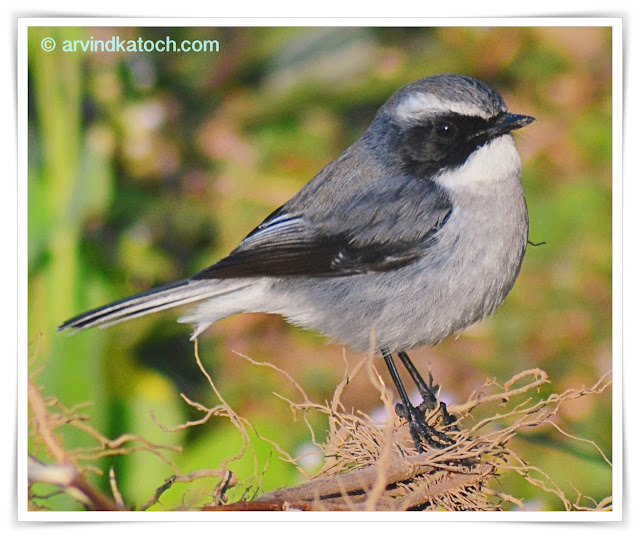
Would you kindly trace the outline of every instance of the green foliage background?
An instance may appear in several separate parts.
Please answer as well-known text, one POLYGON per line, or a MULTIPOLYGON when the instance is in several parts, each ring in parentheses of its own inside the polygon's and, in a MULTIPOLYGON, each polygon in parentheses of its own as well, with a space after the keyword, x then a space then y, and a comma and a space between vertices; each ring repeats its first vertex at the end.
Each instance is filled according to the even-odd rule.
MULTIPOLYGON (((184 450, 174 459, 183 471, 215 467, 240 448, 240 436, 224 418, 183 433, 164 433, 149 419, 151 409, 165 425, 175 425, 198 416, 179 397, 180 391, 211 406, 217 403, 195 365, 189 327, 175 324, 176 312, 162 313, 103 330, 94 330, 71 337, 55 333, 56 326, 76 313, 196 272, 228 253, 241 238, 362 133, 381 104, 402 84, 436 73, 453 72, 479 77, 501 91, 512 111, 533 115, 538 121, 517 134, 531 223, 530 239, 547 245, 528 248, 521 275, 504 306, 491 318, 432 349, 418 349, 411 356, 422 369, 430 367, 449 400, 463 400, 488 377, 504 381, 521 370, 537 366, 549 372, 552 392, 591 384, 611 368, 612 188, 612 134, 611 29, 605 28, 30 28, 29 37, 29 326, 33 367, 44 368, 37 378, 46 395, 55 395, 68 405, 89 401, 92 424, 111 437, 130 431, 165 444, 183 444, 184 450), (62 52, 61 41, 92 38, 99 39, 217 39, 219 53, 157 53, 62 52), (47 35, 60 45, 52 52, 43 52, 39 43, 47 35)), ((272 370, 256 368, 234 354, 234 350, 289 371, 317 402, 329 399, 345 370, 342 347, 313 334, 292 328, 276 316, 240 315, 216 324, 201 340, 200 355, 227 402, 264 434, 295 455, 310 441, 304 421, 294 421, 286 404, 272 394, 291 391, 272 370)), ((570 441, 548 428, 518 439, 519 451, 557 479, 599 499, 611 493, 611 470, 588 445, 570 441)), ((611 394, 566 406, 558 424, 579 437, 591 439, 611 455, 611 394)), ((159 459, 140 455, 103 462, 114 466, 127 502, 141 504, 172 470, 159 459)), ((255 441, 265 490, 300 480, 294 468, 281 462, 268 444, 255 441)), ((370 412, 381 404, 364 376, 345 392, 345 405, 370 412)), ((536 509, 559 509, 558 501, 515 483, 512 490, 536 509)), ((248 457, 229 466, 239 478, 251 477, 257 463, 248 457)), ((70 429, 64 436, 67 447, 83 447, 90 439, 70 429)), ((49 502, 54 509, 77 508, 59 496, 49 502)), ((182 492, 177 486, 161 500, 177 504, 182 492)), ((361 356, 347 350, 346 359, 352 366, 361 356)))

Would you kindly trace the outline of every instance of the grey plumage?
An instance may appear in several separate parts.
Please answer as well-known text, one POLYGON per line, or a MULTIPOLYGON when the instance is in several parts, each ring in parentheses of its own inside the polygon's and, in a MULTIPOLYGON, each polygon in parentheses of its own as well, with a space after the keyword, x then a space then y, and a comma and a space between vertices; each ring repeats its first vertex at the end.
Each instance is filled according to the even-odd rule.
POLYGON ((527 244, 528 227, 527 212, 520 177, 520 161, 510 131, 531 123, 533 118, 509 114, 502 97, 485 84, 469 77, 444 75, 422 79, 401 88, 385 103, 364 135, 311 180, 298 193, 249 234, 229 256, 187 280, 96 309, 65 322, 59 329, 79 330, 98 325, 107 325, 185 303, 199 302, 195 309, 178 320, 196 326, 194 337, 217 320, 241 312, 279 313, 294 324, 318 331, 353 348, 368 350, 373 335, 376 347, 391 353, 437 342, 492 313, 503 302, 517 277, 527 244))

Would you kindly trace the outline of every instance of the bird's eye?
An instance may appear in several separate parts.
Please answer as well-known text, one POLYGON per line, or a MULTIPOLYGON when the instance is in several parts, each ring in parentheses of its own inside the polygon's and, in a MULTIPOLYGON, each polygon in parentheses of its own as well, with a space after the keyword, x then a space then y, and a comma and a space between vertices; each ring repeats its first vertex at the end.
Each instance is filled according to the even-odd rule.
POLYGON ((457 132, 457 128, 454 123, 448 122, 438 122, 435 127, 437 136, 442 140, 448 141, 453 139, 457 132))

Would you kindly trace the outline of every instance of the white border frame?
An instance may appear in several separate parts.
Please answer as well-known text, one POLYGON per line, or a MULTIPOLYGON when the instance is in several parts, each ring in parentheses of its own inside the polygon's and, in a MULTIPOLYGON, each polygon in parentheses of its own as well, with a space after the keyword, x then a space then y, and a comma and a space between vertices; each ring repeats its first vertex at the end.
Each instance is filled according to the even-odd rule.
POLYGON ((226 522, 267 521, 309 522, 324 520, 345 522, 378 521, 426 522, 437 521, 481 522, 494 521, 510 522, 517 521, 578 522, 621 521, 624 503, 622 479, 623 475, 622 432, 622 160, 623 77, 622 18, 617 18, 383 18, 196 18, 82 18, 55 17, 51 18, 18 18, 17 70, 18 80, 18 332, 18 396, 17 492, 18 520, 23 521, 59 522, 128 521, 222 521, 226 522), (195 27, 320 26, 375 26, 384 27, 407 26, 493 26, 599 26, 612 28, 613 162, 613 373, 613 512, 552 512, 450 513, 446 512, 400 513, 331 513, 330 518, 317 513, 291 512, 283 513, 139 512, 100 513, 96 512, 35 512, 27 510, 27 402, 26 389, 28 374, 27 356, 28 331, 27 316, 28 292, 27 220, 28 80, 27 47, 28 28, 37 26, 152 27, 191 26, 195 27))

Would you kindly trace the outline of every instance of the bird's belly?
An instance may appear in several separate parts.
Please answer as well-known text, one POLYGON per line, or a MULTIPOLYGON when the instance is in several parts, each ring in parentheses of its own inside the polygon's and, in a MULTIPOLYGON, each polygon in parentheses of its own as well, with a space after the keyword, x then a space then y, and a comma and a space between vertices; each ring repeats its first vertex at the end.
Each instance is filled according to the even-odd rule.
POLYGON ((438 245, 450 245, 449 250, 434 251, 417 262, 396 270, 335 278, 303 278, 293 287, 283 282, 273 286, 274 295, 284 300, 277 309, 270 310, 281 314, 294 324, 321 332, 334 340, 360 350, 385 348, 392 352, 407 350, 420 345, 431 345, 491 314, 504 300, 515 282, 524 252, 527 230, 521 226, 516 237, 505 238, 500 242, 479 230, 456 239, 444 238, 438 245))
POLYGON ((425 344, 431 345, 489 315, 503 302, 515 279, 515 272, 494 274, 483 270, 480 264, 475 268, 467 268, 464 280, 457 279, 456 268, 441 268, 440 273, 430 270, 398 272, 391 274, 371 274, 333 279, 308 279, 292 293, 294 300, 281 309, 276 310, 294 324, 317 331, 354 349, 367 350, 373 343, 375 349, 386 348, 392 352, 410 349, 425 344))

